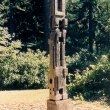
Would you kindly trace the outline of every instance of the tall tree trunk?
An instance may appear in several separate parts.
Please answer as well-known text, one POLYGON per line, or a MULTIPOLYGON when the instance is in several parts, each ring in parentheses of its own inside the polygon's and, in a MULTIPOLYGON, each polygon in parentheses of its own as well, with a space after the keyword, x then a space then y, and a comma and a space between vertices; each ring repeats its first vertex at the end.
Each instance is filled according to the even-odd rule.
POLYGON ((92 28, 92 5, 93 4, 89 3, 89 50, 92 54, 93 52, 93 41, 92 28))
POLYGON ((49 21, 50 9, 50 5, 49 7, 50 3, 50 0, 44 0, 44 14, 45 12, 44 17, 44 30, 45 44, 45 50, 47 53, 48 54, 49 53, 49 49, 48 42, 50 32, 49 25, 49 21))
POLYGON ((9 32, 11 36, 13 35, 14 31, 14 19, 13 8, 13 4, 14 0, 10 0, 10 15, 9 28, 9 32))

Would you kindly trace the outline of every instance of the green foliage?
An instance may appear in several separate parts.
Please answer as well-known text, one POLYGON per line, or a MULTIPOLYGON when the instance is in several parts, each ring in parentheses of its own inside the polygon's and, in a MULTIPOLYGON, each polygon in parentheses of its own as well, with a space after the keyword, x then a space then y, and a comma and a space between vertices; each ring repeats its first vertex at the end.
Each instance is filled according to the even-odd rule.
POLYGON ((96 64, 98 60, 98 56, 99 58, 98 54, 96 57, 96 54, 92 53, 94 54, 88 52, 87 50, 82 50, 78 53, 76 53, 71 56, 73 57, 68 56, 66 57, 67 67, 69 68, 69 72, 73 74, 75 74, 73 73, 77 70, 80 70, 80 73, 88 67, 89 67, 90 64, 96 64))
POLYGON ((94 45, 94 50, 100 51, 105 48, 105 46, 109 47, 109 33, 107 28, 109 27, 110 9, 110 2, 107 0, 73 0, 68 0, 67 3, 67 8, 66 6, 67 13, 67 17, 69 21, 67 37, 66 53, 67 55, 71 55, 75 53, 75 52, 79 52, 83 49, 88 49, 89 43, 89 37, 91 35, 93 37, 94 45), (90 31, 89 16, 89 5, 92 4, 92 22, 91 20, 92 25, 91 34, 89 35, 90 31), (68 49, 69 48, 71 49, 68 49), (73 51, 70 51, 71 50, 73 51))
POLYGON ((71 0, 69 0, 67 4, 66 10, 67 10, 68 25, 67 36, 66 54, 68 55, 72 55, 73 53, 81 51, 81 48, 86 48, 88 44, 88 28, 89 30, 88 23, 88 10, 86 6, 85 7, 83 3, 78 1, 76 2, 75 2, 71 0), (67 49, 70 48, 70 50, 67 49), (71 50, 73 51, 70 51, 71 50))
POLYGON ((0 46, 0 48, 2 48, 0 55, 0 88, 3 89, 21 89, 38 88, 46 88, 47 86, 47 76, 48 70, 49 60, 48 56, 45 55, 46 53, 39 50, 35 51, 33 51, 29 49, 26 53, 20 52, 21 44, 21 42, 19 41, 13 41, 8 33, 5 29, 2 29, 1 33, 3 33, 1 39, 3 40, 1 41, 0 41, 3 45, 0 46), (10 42, 8 41, 9 39, 10 41, 10 42), (5 42, 2 42, 3 41, 5 42))
POLYGON ((2 26, 7 22, 8 18, 8 16, 7 16, 9 13, 9 0, 1 0, 0 3, 0 26, 2 26))
POLYGON ((42 1, 38 0, 37 1, 33 0, 14 0, 12 3, 12 9, 13 9, 11 13, 14 18, 15 19, 11 22, 13 22, 13 26, 15 27, 13 30, 14 33, 16 33, 15 36, 16 39, 20 39, 23 43, 24 44, 27 46, 29 43, 29 47, 33 49, 34 50, 38 49, 38 48, 43 50, 44 49, 43 44, 44 38, 43 40, 44 36, 43 31, 44 30, 43 25, 44 27, 44 20, 43 9, 44 5, 42 1), (33 45, 30 45, 31 44, 33 45))
MULTIPOLYGON (((90 61, 90 63, 88 63, 88 66, 85 67, 87 68, 80 71, 80 69, 77 69, 74 74, 69 74, 69 78, 70 84, 68 84, 67 88, 70 96, 74 96, 74 98, 80 98, 82 101, 83 99, 90 100, 94 100, 103 98, 108 99, 109 99, 110 95, 109 96, 110 90, 110 62, 109 55, 110 57, 109 53, 108 55, 101 55, 99 59, 98 57, 100 56, 97 57, 98 59, 96 63, 95 62, 93 65, 89 59, 88 62, 90 61)), ((82 64, 85 66, 87 64, 82 64)))
MULTIPOLYGON (((38 48, 42 50, 44 49, 44 44, 43 46, 44 40, 44 8, 44 2, 39 0, 18 0, 1 0, 0 3, 0 26, 7 27, 8 27, 10 35, 11 34, 15 33, 14 39, 21 40, 24 45, 25 43, 24 48, 26 48, 27 49, 28 48, 27 46, 29 42, 29 49, 30 48, 34 50, 38 49, 38 48), (30 46, 30 44, 31 44, 33 45, 30 46)), ((24 51, 25 49, 23 50, 24 51)))

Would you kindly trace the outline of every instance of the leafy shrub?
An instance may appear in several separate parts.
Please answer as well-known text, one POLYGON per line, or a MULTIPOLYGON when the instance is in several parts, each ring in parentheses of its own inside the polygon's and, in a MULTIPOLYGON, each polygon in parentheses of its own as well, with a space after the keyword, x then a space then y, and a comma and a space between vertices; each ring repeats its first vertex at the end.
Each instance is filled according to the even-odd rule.
POLYGON ((47 86, 47 77, 49 61, 49 56, 45 56, 46 52, 41 52, 40 50, 36 50, 36 52, 35 52, 31 50, 27 50, 29 51, 25 52, 26 53, 20 52, 21 45, 22 45, 20 41, 12 41, 12 39, 5 28, 3 29, 2 27, 0 35, 1 34, 2 35, 0 39, 3 39, 0 42, 0 48, 2 48, 2 49, 0 53, 0 88, 3 89, 21 89, 38 88, 46 88, 47 86))
POLYGON ((93 64, 88 66, 85 70, 83 70, 81 74, 80 74, 79 70, 76 71, 74 75, 72 74, 69 74, 69 77, 70 83, 67 87, 68 91, 70 96, 74 96, 75 99, 77 95, 80 99, 94 100, 92 99, 99 99, 103 97, 107 98, 106 99, 110 97, 109 92, 110 94, 110 65, 109 58, 108 56, 110 55, 101 55, 101 56, 97 63, 93 65, 93 64), (73 77, 74 76, 74 81, 73 79, 72 75, 73 77))
POLYGON ((75 74, 75 71, 78 70, 79 70, 81 74, 82 72, 82 71, 86 69, 88 67, 89 67, 90 64, 96 64, 98 62, 99 56, 95 54, 90 53, 86 50, 82 50, 81 52, 73 54, 73 56, 72 57, 68 56, 66 58, 66 63, 70 73, 73 74, 75 74))

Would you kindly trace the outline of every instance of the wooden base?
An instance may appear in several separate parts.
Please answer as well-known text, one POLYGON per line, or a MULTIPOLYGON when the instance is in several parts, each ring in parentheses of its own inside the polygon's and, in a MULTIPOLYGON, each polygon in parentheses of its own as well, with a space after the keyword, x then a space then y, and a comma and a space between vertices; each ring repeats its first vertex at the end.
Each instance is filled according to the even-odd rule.
POLYGON ((69 110, 68 107, 68 100, 61 100, 57 101, 47 100, 47 110, 69 110))

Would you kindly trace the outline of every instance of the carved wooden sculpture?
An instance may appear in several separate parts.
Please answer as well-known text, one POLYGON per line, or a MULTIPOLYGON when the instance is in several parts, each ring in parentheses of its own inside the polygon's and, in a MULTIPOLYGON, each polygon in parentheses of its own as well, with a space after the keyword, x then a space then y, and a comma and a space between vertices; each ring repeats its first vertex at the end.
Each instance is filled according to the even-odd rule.
POLYGON ((65 47, 66 29, 68 24, 68 20, 65 17, 65 0, 50 0, 50 28, 51 32, 49 42, 48 40, 49 45, 50 57, 50 70, 48 76, 49 95, 49 100, 47 102, 47 110, 68 110, 67 104, 64 103, 67 103, 68 95, 66 92, 66 77, 68 73, 68 69, 66 68, 65 61, 65 47), (61 108, 64 107, 64 109, 61 108), (64 105, 66 106, 61 106, 64 105))

